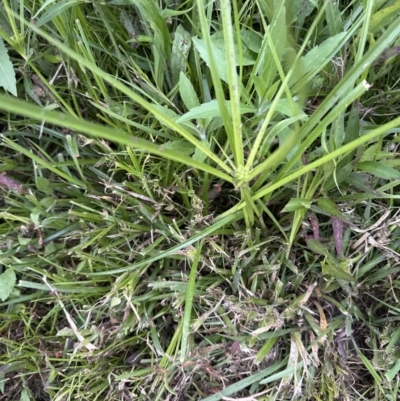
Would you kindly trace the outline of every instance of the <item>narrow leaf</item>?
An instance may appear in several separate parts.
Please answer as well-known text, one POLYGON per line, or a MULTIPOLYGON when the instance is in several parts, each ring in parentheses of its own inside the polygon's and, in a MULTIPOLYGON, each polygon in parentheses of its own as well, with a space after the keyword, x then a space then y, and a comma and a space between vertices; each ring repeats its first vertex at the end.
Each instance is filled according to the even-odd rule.
POLYGON ((161 15, 157 2, 153 1, 143 0, 139 0, 136 2, 147 21, 151 26, 159 40, 159 43, 168 61, 170 57, 170 36, 166 21, 161 15))
POLYGON ((288 3, 292 3, 291 8, 291 13, 292 15, 295 10, 297 10, 297 17, 295 20, 297 26, 301 28, 304 24, 306 17, 310 15, 316 6, 315 1, 311 0, 298 0, 296 1, 292 1, 288 3))
POLYGON ((290 212, 291 212, 304 209, 304 208, 309 209, 311 205, 311 201, 307 199, 299 198, 292 198, 285 206, 281 213, 290 212))
POLYGON ((20 397, 20 401, 31 401, 31 399, 29 395, 28 390, 24 388, 21 392, 20 397))
POLYGON ((278 338, 279 337, 273 337, 269 339, 268 339, 261 348, 256 355, 255 362, 257 364, 261 363, 275 344, 278 338))
POLYGON ((176 84, 180 78, 180 74, 186 71, 187 67, 187 60, 188 56, 191 46, 191 37, 189 33, 180 25, 176 29, 174 39, 172 47, 171 58, 171 72, 174 84, 176 84))
MULTIPOLYGON (((243 47, 242 52, 242 56, 240 59, 239 49, 237 43, 234 43, 235 57, 235 65, 237 66, 241 65, 246 66, 255 64, 255 58, 252 54, 250 50, 247 49, 247 47, 243 47)), ((220 31, 211 36, 211 40, 214 45, 224 52, 224 54, 227 54, 225 47, 224 35, 222 31, 220 31)))
POLYGON ((81 2, 80 0, 72 0, 64 2, 60 2, 50 7, 47 11, 43 13, 41 17, 37 20, 36 25, 38 28, 44 25, 55 18, 56 17, 60 15, 73 6, 81 2))
POLYGON ((196 277, 197 275, 199 262, 201 258, 201 252, 203 244, 203 240, 197 248, 195 254, 191 256, 193 256, 192 265, 191 269, 186 293, 185 308, 183 320, 182 331, 181 351, 180 358, 181 363, 183 363, 186 357, 187 348, 188 344, 188 340, 190 332, 190 324, 192 316, 192 311, 193 301, 195 290, 196 277))
POLYGON ((355 282, 356 280, 350 274, 339 267, 333 262, 328 259, 327 258, 326 264, 323 265, 323 274, 325 275, 327 274, 336 279, 351 282, 355 282))
POLYGON ((183 102, 188 110, 190 110, 196 107, 200 106, 200 103, 196 93, 189 79, 181 72, 180 71, 179 80, 179 92, 183 102))
MULTIPOLYGON (((229 82, 228 77, 228 66, 226 56, 224 52, 211 42, 211 49, 215 62, 218 75, 220 79, 227 83, 229 82)), ((194 37, 192 39, 194 45, 200 56, 205 62, 209 68, 211 68, 210 64, 210 60, 207 51, 206 46, 204 41, 198 38, 194 37)))
MULTIPOLYGON (((192 108, 189 112, 186 113, 182 116, 175 122, 181 123, 189 120, 203 118, 212 118, 221 116, 221 114, 218 103, 215 99, 210 102, 204 103, 197 107, 192 108)), ((240 114, 249 113, 254 113, 256 108, 244 104, 240 104, 240 114)), ((226 103, 229 115, 231 115, 230 101, 226 101, 226 103)))
POLYGON ((32 19, 37 20, 40 13, 46 9, 50 4, 55 2, 57 0, 46 0, 41 6, 35 14, 36 15, 33 15, 32 19))
POLYGON ((249 49, 253 52, 255 53, 259 53, 262 45, 262 36, 260 36, 260 34, 253 31, 247 30, 241 30, 241 37, 244 43, 247 47, 249 49))
POLYGON ((392 179, 400 179, 400 172, 397 170, 380 162, 368 161, 364 161, 366 162, 361 162, 357 164, 358 170, 367 172, 377 177, 389 180, 392 179))
POLYGON ((8 268, 5 272, 0 275, 0 298, 3 302, 8 298, 14 287, 16 282, 16 276, 14 270, 8 268))
POLYGON ((382 194, 377 191, 370 185, 369 181, 370 177, 368 174, 356 173, 350 173, 346 178, 346 183, 360 189, 365 192, 372 195, 377 196, 382 196, 382 194))
POLYGON ((327 198, 319 198, 317 202, 319 207, 323 209, 324 211, 333 216, 339 216, 340 214, 339 208, 338 207, 334 202, 327 198))
POLYGON ((314 239, 308 239, 307 241, 307 245, 309 249, 313 251, 315 253, 324 256, 328 258, 332 258, 332 256, 329 252, 327 248, 320 242, 314 239))
POLYGON ((325 10, 328 26, 331 36, 333 36, 339 33, 343 30, 343 23, 340 12, 339 7, 339 1, 333 1, 329 0, 326 2, 327 6, 325 10))
POLYGON ((347 34, 346 32, 342 32, 334 36, 330 37, 319 45, 314 47, 313 49, 304 56, 300 58, 297 68, 299 71, 294 75, 289 85, 297 84, 296 87, 304 85, 312 77, 322 70, 325 65, 329 63, 334 55, 342 46, 347 34), (299 78, 308 76, 303 82, 299 82, 299 78))
POLYGON ((400 1, 397 0, 389 6, 384 8, 373 14, 370 20, 369 31, 371 33, 373 33, 384 27, 384 26, 393 21, 393 18, 396 16, 400 9, 400 1))
POLYGON ((166 150, 171 151, 178 152, 183 155, 192 155, 195 151, 195 146, 188 142, 183 139, 179 139, 181 140, 171 141, 167 142, 159 147, 160 150, 166 150))
POLYGON ((392 382, 395 378, 397 376, 400 374, 400 359, 398 359, 394 366, 387 372, 386 371, 385 376, 388 381, 388 382, 392 382))
POLYGON ((8 52, 1 37, 0 38, 0 86, 15 96, 17 96, 16 81, 14 69, 9 57, 8 52))
POLYGON ((280 99, 277 104, 275 110, 283 115, 293 118, 298 118, 302 120, 302 121, 307 120, 308 117, 306 113, 304 113, 301 107, 298 103, 294 102, 291 102, 287 99, 280 99), (294 109, 292 108, 294 105, 294 109))
MULTIPOLYGON (((274 375, 273 373, 282 368, 287 362, 287 357, 282 361, 277 362, 269 367, 242 379, 234 382, 234 383, 226 387, 222 390, 205 398, 203 398, 199 401, 217 401, 221 400, 226 397, 236 394, 242 390, 250 386, 254 383, 263 383, 262 379, 267 380, 277 380, 277 374, 280 379, 282 371, 274 375)), ((287 375, 287 368, 282 372, 287 375)), ((296 368, 300 367, 298 363, 296 368)))
POLYGON ((338 207, 334 202, 327 198, 319 198, 317 202, 318 206, 326 213, 332 217, 333 216, 337 217, 348 224, 353 225, 339 209, 338 207))
MULTIPOLYGON (((275 50, 277 54, 279 61, 281 60, 285 50, 287 41, 286 9, 283 2, 275 11, 273 20, 271 24, 268 28, 270 30, 270 34, 272 45, 275 45, 275 50)), ((258 71, 257 75, 264 80, 265 86, 268 88, 273 82, 277 72, 277 66, 274 61, 271 48, 271 44, 268 39, 267 35, 265 35, 263 41, 261 50, 259 53, 256 65, 258 67, 258 71)))

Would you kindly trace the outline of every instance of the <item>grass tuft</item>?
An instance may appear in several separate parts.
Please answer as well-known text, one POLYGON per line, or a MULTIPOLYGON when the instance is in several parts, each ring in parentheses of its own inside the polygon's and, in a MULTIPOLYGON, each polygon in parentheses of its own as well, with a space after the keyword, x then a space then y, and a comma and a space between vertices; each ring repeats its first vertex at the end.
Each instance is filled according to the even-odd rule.
POLYGON ((165 400, 178 401, 189 400, 395 400, 399 398, 400 314, 400 246, 398 133, 400 20, 398 1, 354 0, 348 3, 325 1, 147 1, 69 2, 4 0, 0 6, 0 254, 0 400, 165 400))

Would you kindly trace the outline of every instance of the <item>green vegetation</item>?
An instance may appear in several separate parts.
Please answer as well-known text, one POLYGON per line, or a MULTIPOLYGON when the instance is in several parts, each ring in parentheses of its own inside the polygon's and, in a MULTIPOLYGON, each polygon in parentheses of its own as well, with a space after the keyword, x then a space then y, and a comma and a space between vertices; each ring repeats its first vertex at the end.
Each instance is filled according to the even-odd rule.
POLYGON ((398 400, 400 395, 400 217, 398 212, 400 176, 398 152, 400 124, 400 0, 325 1, 321 0, 112 0, 106 1, 4 0, 0 6, 0 263, 0 400, 214 401, 225 400, 398 400))

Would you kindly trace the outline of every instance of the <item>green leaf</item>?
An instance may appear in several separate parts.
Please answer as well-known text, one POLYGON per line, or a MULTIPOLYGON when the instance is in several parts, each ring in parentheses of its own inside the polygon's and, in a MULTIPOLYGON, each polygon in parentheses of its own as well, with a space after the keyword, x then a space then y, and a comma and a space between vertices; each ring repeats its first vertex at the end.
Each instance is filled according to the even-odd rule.
MULTIPOLYGON (((201 163, 205 162, 206 158, 207 160, 207 155, 198 148, 197 149, 196 147, 195 152, 192 157, 195 160, 201 163)), ((201 141, 206 147, 210 148, 210 145, 207 139, 205 139, 201 141)))
POLYGON ((347 32, 342 32, 334 36, 330 37, 319 45, 315 47, 304 56, 301 57, 296 68, 296 72, 290 82, 289 85, 297 84, 297 86, 302 86, 306 82, 307 82, 320 71, 322 70, 324 66, 331 62, 332 58, 342 46, 347 35, 347 32), (300 78, 308 76, 303 82, 299 82, 300 78))
POLYGON ((0 38, 0 86, 15 96, 17 96, 16 81, 14 69, 9 57, 8 52, 1 37, 0 38))
POLYGON ((306 17, 310 15, 314 9, 316 5, 316 0, 293 0, 287 3, 292 3, 288 8, 288 14, 294 17, 291 22, 295 22, 298 27, 302 28, 306 17))
POLYGON ((179 140, 173 141, 170 141, 160 146, 160 150, 164 150, 173 151, 177 152, 183 155, 192 155, 195 151, 195 146, 191 144, 183 139, 179 140))
POLYGON ((174 84, 178 83, 180 79, 180 75, 187 70, 187 62, 188 56, 191 46, 191 37, 189 33, 180 25, 176 28, 171 54, 171 72, 174 84))
POLYGON ((400 9, 400 1, 398 0, 392 4, 384 8, 373 14, 370 20, 369 31, 370 33, 374 33, 383 28, 388 24, 394 20, 392 19, 396 16, 400 9))
POLYGON ((343 31, 343 23, 339 9, 339 1, 327 1, 327 5, 325 11, 327 21, 329 30, 331 36, 333 36, 343 31))
MULTIPOLYGON (((347 144, 354 140, 358 138, 360 134, 360 117, 358 108, 353 106, 348 116, 347 123, 344 135, 345 135, 343 144, 347 144)), ((350 163, 353 159, 355 151, 351 151, 353 152, 349 152, 341 163, 342 165, 346 165, 350 163)))
MULTIPOLYGON (((216 66, 219 78, 228 84, 228 66, 226 56, 224 52, 215 45, 216 44, 211 43, 211 49, 216 66)), ((205 62, 210 69, 210 62, 205 43, 204 40, 194 37, 192 39, 194 45, 200 56, 205 62)))
POLYGON ((394 365, 390 370, 385 373, 385 376, 388 381, 388 382, 392 382, 395 378, 395 377, 399 375, 400 371, 400 359, 398 359, 394 365))
POLYGON ((200 103, 196 93, 191 82, 190 81, 183 73, 184 72, 180 72, 179 79, 179 92, 183 102, 187 109, 190 110, 196 107, 200 106, 200 103))
POLYGON ((256 363, 257 364, 261 363, 267 355, 271 349, 275 344, 278 338, 279 337, 273 337, 269 339, 268 339, 261 348, 256 355, 255 361, 256 363))
POLYGON ((269 376, 269 377, 259 382, 263 385, 267 384, 280 379, 283 379, 291 375, 295 372, 299 370, 303 367, 303 363, 302 361, 292 365, 292 364, 289 363, 287 368, 279 372, 269 376))
POLYGON ((30 213, 30 217, 35 226, 38 227, 40 226, 40 218, 41 210, 38 208, 33 208, 32 212, 30 213))
MULTIPOLYGON (((164 116, 166 116, 171 120, 177 122, 184 116, 180 116, 172 110, 160 105, 154 105, 154 106, 159 112, 164 114, 164 116)), ((193 136, 197 136, 197 131, 195 127, 191 122, 187 121, 182 125, 185 125, 185 127, 193 136)), ((173 130, 174 128, 170 125, 164 121, 160 121, 161 124, 173 130)))
MULTIPOLYGON (((234 45, 236 66, 242 65, 245 66, 252 65, 256 62, 250 50, 246 47, 242 47, 242 54, 240 59, 239 47, 235 41, 234 45)), ((211 43, 221 50, 226 54, 225 44, 224 37, 224 32, 220 31, 215 33, 215 34, 211 36, 211 43)))
POLYGON ((338 148, 343 144, 345 136, 344 119, 344 112, 341 112, 337 119, 332 122, 332 124, 329 137, 329 147, 332 151, 338 148))
POLYGON ((215 119, 214 117, 209 125, 208 124, 207 131, 210 133, 222 127, 224 124, 222 117, 215 117, 215 119))
POLYGON ((354 339, 352 339, 352 342, 357 353, 360 358, 370 373, 374 380, 375 385, 380 389, 381 394, 384 394, 385 392, 382 387, 381 382, 382 382, 382 378, 369 359, 362 353, 354 339))
POLYGON ((196 283, 196 279, 198 271, 199 263, 201 259, 201 252, 203 245, 204 241, 201 241, 197 247, 196 251, 192 250, 192 258, 191 269, 188 283, 186 292, 185 303, 185 307, 182 328, 182 336, 181 345, 180 360, 182 364, 185 360, 189 341, 190 331, 190 323, 192 319, 193 305, 193 300, 195 295, 196 283))
POLYGON ((289 100, 284 98, 279 100, 276 107, 276 111, 282 114, 283 115, 293 118, 297 117, 298 118, 303 121, 307 119, 308 117, 306 113, 305 114, 299 104, 294 102, 290 102, 289 100), (292 106, 294 106, 294 110, 293 111, 292 106))
POLYGON ((360 189, 366 193, 369 194, 376 196, 383 196, 383 195, 374 189, 369 182, 370 177, 368 174, 356 173, 350 173, 346 178, 346 183, 355 187, 356 188, 360 189))
POLYGON ((339 280, 344 280, 350 282, 356 282, 355 278, 352 275, 345 271, 340 267, 336 266, 335 262, 329 259, 327 259, 325 264, 322 265, 322 273, 325 275, 330 275, 330 276, 339 280))
POLYGON ((400 172, 397 170, 380 162, 368 161, 363 162, 357 163, 357 169, 371 174, 377 177, 389 180, 392 179, 400 179, 400 172))
POLYGON ((72 329, 68 327, 65 327, 59 330, 58 331, 56 335, 58 337, 70 337, 74 335, 74 333, 72 329))
POLYGON ((41 17, 37 20, 36 25, 38 28, 57 17, 76 4, 81 3, 81 1, 79 0, 69 0, 71 1, 60 2, 50 7, 47 11, 43 13, 41 17))
POLYGON ((320 242, 314 239, 310 239, 308 240, 307 241, 307 247, 311 250, 317 254, 327 257, 328 259, 333 257, 325 246, 320 242))
MULTIPOLYGON (((10 138, 4 137, 3 140, 3 144, 5 144, 10 148, 24 154, 34 160, 39 164, 67 180, 68 181, 83 188, 86 187, 87 184, 66 172, 61 169, 56 168, 57 164, 54 160, 50 161, 45 160, 44 158, 40 157, 32 152, 28 149, 11 140, 10 138)), ((26 102, 25 103, 25 110, 29 106, 33 106, 26 102)), ((20 101, 18 98, 14 100, 20 101)))
POLYGON ((149 36, 143 35, 138 35, 129 40, 125 43, 135 43, 138 45, 148 45, 153 43, 153 39, 149 36))
POLYGON ((41 6, 35 14, 36 15, 33 15, 32 19, 37 20, 39 15, 43 11, 52 3, 56 2, 58 0, 46 0, 41 6))
POLYGON ((249 49, 253 52, 255 53, 259 53, 262 45, 262 36, 258 33, 253 31, 247 30, 241 30, 241 36, 242 40, 247 47, 249 49))
MULTIPOLYGON (((161 10, 160 14, 163 18, 167 20, 170 17, 174 17, 186 14, 194 8, 192 7, 190 8, 185 9, 182 11, 178 11, 170 9, 165 9, 161 10)), ((130 5, 132 4, 132 0, 128 0, 128 4, 126 5, 130 5)), ((111 3, 106 3, 109 4, 111 3)))
POLYGON ((341 212, 338 207, 334 202, 327 198, 319 198, 317 202, 318 206, 328 215, 332 217, 333 216, 337 217, 348 224, 352 224, 341 212))
MULTIPOLYGON (((299 120, 303 119, 303 118, 302 114, 301 114, 294 117, 287 119, 281 121, 273 125, 272 129, 270 130, 266 136, 260 149, 259 154, 263 156, 267 152, 269 148, 272 144, 275 137, 279 135, 285 128, 299 120)), ((286 138, 286 134, 285 136, 284 134, 283 139, 286 138)))
MULTIPOLYGON (((139 13, 142 24, 141 25, 144 29, 146 36, 152 36, 152 53, 153 59, 154 77, 156 85, 161 89, 164 85, 164 79, 167 78, 167 81, 170 81, 170 73, 165 74, 169 69, 168 64, 171 64, 171 40, 169 30, 167 26, 166 21, 160 14, 160 8, 157 2, 145 0, 138 0, 134 2, 139 13)), ((171 82, 167 82, 172 86, 173 86, 171 82)))
POLYGON ((347 180, 353 168, 353 165, 349 163, 342 168, 335 170, 335 173, 328 178, 324 185, 323 191, 326 193, 328 192, 339 185, 344 181, 347 180))
POLYGON ((287 212, 293 212, 297 210, 301 210, 305 208, 309 209, 311 205, 311 201, 307 199, 299 198, 292 198, 286 205, 282 211, 282 213, 287 212))
POLYGON ((293 143, 290 142, 293 140, 293 130, 287 127, 285 127, 285 128, 281 130, 277 136, 279 140, 279 146, 282 150, 284 148, 285 143, 291 144, 291 150, 288 151, 286 157, 287 160, 291 160, 290 159, 297 150, 298 148, 297 144, 293 146, 293 143))
POLYGON ((21 392, 20 397, 20 401, 31 401, 31 399, 27 390, 27 389, 24 388, 21 392))
MULTIPOLYGON (((189 120, 203 118, 209 118, 220 117, 221 114, 218 103, 215 99, 210 102, 204 103, 197 107, 192 108, 191 110, 179 118, 176 122, 179 123, 185 122, 189 120)), ((240 106, 240 114, 249 113, 254 113, 256 109, 254 107, 242 104, 240 106)), ((231 115, 230 101, 226 101, 226 105, 228 110, 229 115, 231 115)))
MULTIPOLYGON (((235 382, 227 386, 222 390, 205 398, 203 398, 199 401, 218 401, 223 399, 223 398, 232 396, 239 393, 242 390, 250 386, 254 383, 263 383, 262 379, 267 381, 272 379, 276 380, 281 377, 282 372, 286 374, 286 369, 276 374, 273 374, 284 366, 287 362, 288 357, 264 369, 235 382)), ((296 367, 296 369, 301 367, 302 363, 301 361, 296 367)))
POLYGON ((3 302, 8 298, 14 287, 16 282, 16 276, 14 270, 8 268, 5 272, 0 275, 0 298, 3 302))
POLYGON ((158 4, 155 1, 141 0, 136 1, 136 2, 140 10, 145 18, 146 22, 148 22, 155 33, 155 36, 159 41, 156 43, 161 45, 162 49, 165 53, 165 55, 169 60, 170 56, 170 36, 168 28, 165 19, 161 16, 160 11, 158 4))
MULTIPOLYGON (((270 44, 266 35, 265 34, 262 44, 261 50, 258 55, 255 68, 257 75, 265 82, 265 87, 269 88, 272 84, 276 75, 277 70, 277 66, 274 60, 270 44)), ((279 61, 281 60, 285 51, 287 40, 286 11, 286 7, 282 4, 274 14, 274 18, 270 26, 269 25, 271 39, 276 51, 279 61)), ((263 93, 259 93, 259 97, 263 97, 263 93)))

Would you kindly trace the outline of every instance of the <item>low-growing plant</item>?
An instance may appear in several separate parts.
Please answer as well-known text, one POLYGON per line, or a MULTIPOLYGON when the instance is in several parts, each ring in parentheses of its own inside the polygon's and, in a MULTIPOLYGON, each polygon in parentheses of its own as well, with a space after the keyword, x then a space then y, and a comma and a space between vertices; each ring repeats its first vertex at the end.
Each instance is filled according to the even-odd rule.
POLYGON ((353 0, 347 4, 325 0, 247 1, 193 1, 113 0, 105 2, 55 1, 20 2, 5 0, 0 7, 0 38, 2 155, 0 185, 2 189, 0 298, 2 302, 0 399, 164 400, 281 399, 396 399, 398 392, 399 353, 398 304, 399 292, 397 187, 400 177, 397 158, 399 41, 400 29, 398 1, 353 0))

